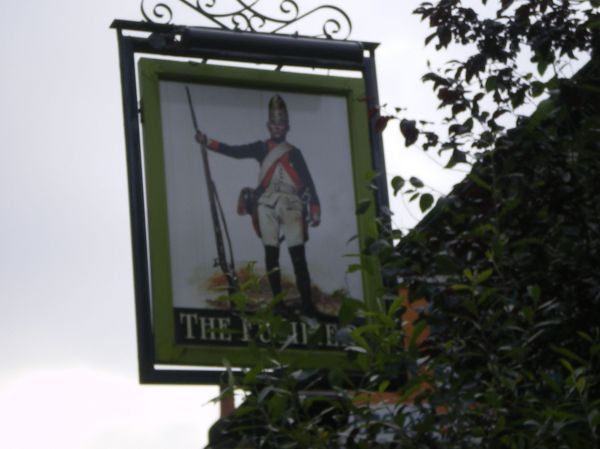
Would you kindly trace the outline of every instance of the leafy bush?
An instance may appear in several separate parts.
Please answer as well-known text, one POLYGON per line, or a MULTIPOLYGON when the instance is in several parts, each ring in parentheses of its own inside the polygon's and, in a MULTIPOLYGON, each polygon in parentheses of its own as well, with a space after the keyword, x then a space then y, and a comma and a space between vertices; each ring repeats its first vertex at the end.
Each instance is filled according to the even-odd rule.
MULTIPOLYGON (((419 198, 422 211, 431 210, 416 228, 400 239, 398 245, 372 245, 364 250, 378 255, 384 272, 399 282, 389 294, 396 297, 385 311, 355 311, 368 321, 350 321, 337 335, 357 369, 352 375, 341 370, 309 371, 279 361, 280 348, 273 347, 268 359, 230 384, 246 392, 246 401, 224 428, 231 444, 243 447, 312 448, 585 448, 599 447, 600 403, 600 181, 600 71, 597 59, 598 1, 508 0, 487 4, 486 15, 455 0, 423 2, 416 11, 434 30, 427 40, 441 50, 458 44, 473 49, 472 56, 425 75, 448 115, 445 135, 439 135, 419 121, 397 116, 406 144, 450 154, 447 165, 469 164, 472 172, 448 195, 435 203, 418 178, 392 180, 394 193, 419 198), (430 306, 417 321, 412 339, 403 330, 401 313, 418 298, 426 298, 430 306), (562 65, 576 57, 592 60, 571 80, 560 77, 562 65), (529 118, 518 116, 521 105, 543 99, 529 118), (429 326, 432 333, 420 349, 415 336, 429 326), (501 120, 511 114, 516 124, 507 131, 501 120), (530 58, 535 71, 520 64, 524 54, 530 58), (401 286, 409 296, 397 296, 401 286)), ((389 242, 400 234, 389 229, 382 238, 389 242)), ((392 117, 377 121, 382 130, 392 117)), ((267 313, 262 319, 278 319, 267 313)))

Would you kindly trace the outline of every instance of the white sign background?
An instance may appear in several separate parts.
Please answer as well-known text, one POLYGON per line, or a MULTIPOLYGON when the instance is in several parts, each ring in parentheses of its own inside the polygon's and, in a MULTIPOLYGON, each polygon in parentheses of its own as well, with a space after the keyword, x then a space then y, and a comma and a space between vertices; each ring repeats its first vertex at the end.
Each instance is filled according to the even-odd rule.
MULTIPOLYGON (((217 254, 200 148, 194 137, 194 129, 184 86, 189 86, 199 127, 210 138, 232 145, 244 144, 267 139, 268 102, 273 95, 280 94, 287 104, 290 124, 287 141, 302 152, 314 182, 321 205, 322 222, 318 227, 309 227, 309 239, 306 243, 306 255, 312 282, 327 294, 343 287, 352 297, 362 298, 362 282, 358 273, 347 274, 348 265, 357 261, 358 248, 357 227, 346 100, 343 96, 309 94, 164 81, 160 81, 161 112, 164 149, 173 297, 174 307, 212 308, 206 301, 219 295, 202 287, 211 275, 220 272, 214 265, 217 254)), ((259 166, 255 159, 235 159, 209 151, 209 164, 230 233, 237 270, 248 262, 257 262, 256 267, 264 270, 264 248, 252 225, 250 216, 239 216, 236 211, 238 195, 242 187, 257 187, 259 166)), ((283 274, 294 280, 293 270, 285 242, 281 246, 280 261, 283 274)))

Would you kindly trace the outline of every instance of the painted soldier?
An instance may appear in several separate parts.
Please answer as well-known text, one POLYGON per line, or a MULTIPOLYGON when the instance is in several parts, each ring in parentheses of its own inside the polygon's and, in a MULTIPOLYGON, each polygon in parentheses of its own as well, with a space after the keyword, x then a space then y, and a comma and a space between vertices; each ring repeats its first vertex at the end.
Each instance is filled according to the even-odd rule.
POLYGON ((265 264, 271 289, 274 297, 282 292, 279 258, 280 254, 280 244, 284 239, 289 251, 296 278, 296 283, 302 302, 302 313, 311 316, 320 315, 311 300, 311 284, 305 251, 305 243, 308 239, 307 225, 316 226, 320 223, 320 204, 312 178, 300 150, 285 140, 290 128, 287 107, 281 96, 277 95, 270 98, 267 127, 270 136, 268 140, 242 145, 230 145, 208 138, 201 132, 196 133, 196 140, 201 143, 207 141, 207 147, 214 152, 238 159, 251 158, 256 159, 260 166, 257 189, 244 189, 237 212, 246 212, 252 214, 254 228, 263 243, 265 251, 265 264))

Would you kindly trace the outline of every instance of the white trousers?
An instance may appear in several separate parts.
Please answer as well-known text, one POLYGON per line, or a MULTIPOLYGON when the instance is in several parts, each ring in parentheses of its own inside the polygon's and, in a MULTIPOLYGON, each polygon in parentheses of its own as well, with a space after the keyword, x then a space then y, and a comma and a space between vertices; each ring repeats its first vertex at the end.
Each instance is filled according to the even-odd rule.
POLYGON ((299 245, 304 244, 305 240, 303 217, 302 211, 303 207, 301 199, 295 194, 289 193, 276 192, 274 193, 266 193, 261 196, 258 202, 258 221, 263 245, 279 247, 280 237, 284 237, 288 248, 299 245))

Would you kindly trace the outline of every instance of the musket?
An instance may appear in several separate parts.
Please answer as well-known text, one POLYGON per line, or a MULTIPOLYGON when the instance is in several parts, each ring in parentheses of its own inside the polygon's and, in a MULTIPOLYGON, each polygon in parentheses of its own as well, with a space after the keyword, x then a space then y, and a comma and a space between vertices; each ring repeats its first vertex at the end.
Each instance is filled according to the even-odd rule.
MULTIPOLYGON (((211 215, 214 231, 217 250, 217 257, 218 265, 224 274, 227 280, 229 292, 232 293, 238 289, 238 285, 234 262, 232 246, 231 241, 217 191, 211 173, 208 158, 208 153, 204 139, 200 144, 209 201, 211 215), (229 251, 230 263, 227 258, 223 236, 224 234, 227 240, 229 251), (221 226, 221 220, 223 223, 224 233, 221 226)), ((193 123, 196 133, 200 132, 192 102, 191 95, 188 86, 185 86, 186 92, 193 123)))

